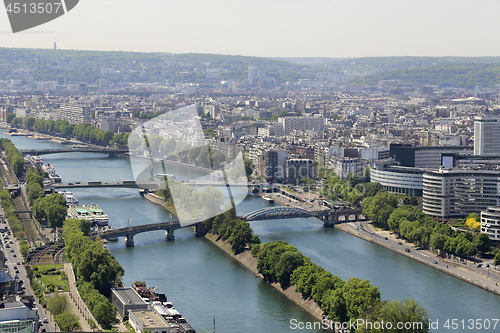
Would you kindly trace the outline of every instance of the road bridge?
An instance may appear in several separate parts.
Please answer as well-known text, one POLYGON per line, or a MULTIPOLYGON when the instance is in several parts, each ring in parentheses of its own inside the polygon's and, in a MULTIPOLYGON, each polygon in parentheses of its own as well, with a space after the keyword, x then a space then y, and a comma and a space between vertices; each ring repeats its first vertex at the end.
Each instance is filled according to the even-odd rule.
POLYGON ((135 226, 131 226, 129 221, 129 226, 124 228, 114 229, 109 231, 101 232, 100 234, 91 236, 90 238, 95 238, 98 236, 102 239, 109 239, 121 237, 126 237, 126 246, 134 246, 133 237, 137 234, 145 232, 161 230, 165 230, 166 234, 167 240, 174 240, 175 238, 174 231, 181 228, 194 226, 196 235, 201 237, 205 234, 203 221, 195 220, 182 222, 182 224, 178 221, 170 221, 151 224, 147 224, 135 226))
POLYGON ((39 149, 19 150, 22 156, 30 155, 33 156, 38 156, 50 154, 80 152, 101 153, 105 153, 109 156, 115 156, 119 154, 123 154, 133 152, 137 152, 137 150, 124 149, 106 148, 69 148, 65 149, 39 149))
POLYGON ((300 208, 288 206, 273 206, 260 209, 240 217, 242 220, 249 221, 280 219, 311 217, 315 217, 323 221, 324 227, 332 226, 339 223, 366 220, 361 218, 362 208, 348 208, 320 210, 308 210, 300 208), (339 219, 343 216, 343 220, 339 219), (350 218, 354 216, 354 220, 350 218))
POLYGON ((139 181, 139 182, 132 180, 126 180, 124 181, 111 182, 97 181, 81 182, 55 183, 53 184, 55 189, 78 188, 101 187, 114 187, 133 188, 137 188, 158 189, 158 181, 139 181))
MULTIPOLYGON (((309 211, 304 209, 294 207, 282 206, 275 206, 260 209, 238 218, 247 221, 252 221, 308 217, 316 217, 323 221, 324 226, 328 227, 339 223, 365 220, 360 218, 362 208, 329 210, 313 210, 309 211), (343 216, 343 221, 338 219, 343 216), (349 218, 354 215, 354 220, 349 218)), ((203 221, 195 220, 184 221, 182 224, 178 221, 170 221, 151 224, 146 224, 135 226, 131 226, 129 219, 129 226, 127 227, 102 232, 97 235, 90 236, 92 238, 111 239, 121 237, 126 237, 126 246, 134 246, 133 238, 136 234, 153 231, 165 230, 167 240, 175 240, 174 231, 184 227, 195 227, 195 233, 198 237, 206 234, 203 221)))

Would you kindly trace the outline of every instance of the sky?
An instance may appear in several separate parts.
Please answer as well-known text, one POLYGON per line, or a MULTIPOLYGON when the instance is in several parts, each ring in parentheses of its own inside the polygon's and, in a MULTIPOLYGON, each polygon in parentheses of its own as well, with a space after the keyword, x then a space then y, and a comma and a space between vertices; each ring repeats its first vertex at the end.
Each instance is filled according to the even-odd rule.
POLYGON ((0 8, 0 47, 33 48, 52 48, 55 40, 59 49, 184 53, 209 53, 266 57, 332 57, 336 58, 378 56, 500 56, 500 46, 498 42, 500 1, 496 0, 265 0, 244 1, 240 0, 80 0, 75 8, 57 19, 26 31, 13 34, 4 8, 0 8))

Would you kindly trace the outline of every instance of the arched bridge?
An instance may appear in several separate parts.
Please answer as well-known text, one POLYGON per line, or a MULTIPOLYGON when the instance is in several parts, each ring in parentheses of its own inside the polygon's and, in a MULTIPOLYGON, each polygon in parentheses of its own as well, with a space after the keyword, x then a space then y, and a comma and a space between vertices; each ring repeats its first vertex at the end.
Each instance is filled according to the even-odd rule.
POLYGON ((362 213, 362 208, 347 208, 328 210, 307 210, 295 207, 285 206, 273 206, 259 209, 240 218, 246 221, 271 220, 276 219, 300 218, 305 217, 316 217, 323 221, 324 226, 331 226, 342 222, 357 221, 362 220, 360 217, 362 213), (339 220, 339 217, 344 217, 343 221, 339 220), (349 218, 354 215, 354 220, 349 218))
POLYGON ((174 231, 179 228, 194 226, 196 235, 204 235, 204 228, 203 221, 195 220, 190 221, 185 221, 181 224, 177 221, 170 221, 151 224, 147 224, 135 226, 130 226, 113 230, 102 232, 98 235, 89 236, 91 238, 95 238, 98 236, 102 239, 109 239, 121 237, 126 237, 126 246, 134 246, 133 236, 137 234, 145 232, 161 230, 166 230, 167 240, 175 240, 174 231))

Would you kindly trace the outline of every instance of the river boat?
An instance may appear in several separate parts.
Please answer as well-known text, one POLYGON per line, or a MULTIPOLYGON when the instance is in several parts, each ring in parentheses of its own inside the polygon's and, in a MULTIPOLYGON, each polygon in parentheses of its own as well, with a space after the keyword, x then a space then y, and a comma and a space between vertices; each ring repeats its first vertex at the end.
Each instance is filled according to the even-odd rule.
POLYGON ((78 204, 78 199, 72 194, 73 193, 69 191, 65 191, 61 193, 64 197, 66 200, 68 208, 70 206, 77 206, 78 204))
POLYGON ((70 206, 67 211, 68 211, 68 215, 72 218, 87 220, 91 222, 93 221, 93 217, 89 212, 84 206, 70 206))
POLYGON ((94 223, 99 226, 104 226, 108 225, 108 216, 104 212, 98 205, 94 204, 89 204, 83 206, 89 213, 92 217, 93 219, 93 223, 94 223))
POLYGON ((55 183, 61 183, 62 181, 61 175, 53 173, 55 174, 49 174, 48 177, 49 175, 49 180, 53 181, 55 183))
POLYGON ((267 202, 267 203, 272 204, 274 203, 274 199, 270 197, 266 196, 262 196, 262 199, 267 202))
POLYGON ((42 167, 42 171, 43 171, 50 175, 51 174, 56 174, 56 169, 48 163, 47 165, 43 165, 42 167))
POLYGON ((38 166, 43 166, 43 161, 40 156, 31 156, 31 160, 33 164, 35 167, 38 166))
MULTIPOLYGON (((101 228, 101 232, 106 233, 104 232, 109 232, 115 230, 112 226, 106 225, 108 226, 104 226, 101 228)), ((112 237, 114 238, 107 238, 108 241, 118 241, 118 238, 116 237, 112 237)))

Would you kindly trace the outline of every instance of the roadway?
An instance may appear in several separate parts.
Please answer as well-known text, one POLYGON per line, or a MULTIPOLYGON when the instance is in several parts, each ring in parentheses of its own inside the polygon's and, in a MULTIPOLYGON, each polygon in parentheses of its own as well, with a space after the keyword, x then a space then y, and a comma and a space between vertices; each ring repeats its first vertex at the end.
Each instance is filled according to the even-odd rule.
POLYGON ((395 234, 388 231, 383 231, 374 229, 370 221, 364 222, 352 222, 334 226, 342 230, 364 239, 385 247, 397 253, 423 263, 429 266, 461 279, 479 286, 490 291, 500 294, 500 271, 494 268, 492 259, 483 260, 482 267, 477 267, 477 264, 467 260, 463 260, 447 258, 442 258, 429 250, 425 250, 413 244, 406 241, 395 234), (484 267, 487 263, 491 267, 484 267), (410 252, 404 250, 408 248, 410 252))
MULTIPOLYGON (((7 222, 0 222, 0 227, 3 228, 7 227, 8 231, 1 234, 0 238, 1 245, 5 255, 5 264, 10 275, 18 278, 19 281, 23 281, 23 290, 26 296, 35 296, 31 288, 23 261, 24 260, 21 254, 19 243, 12 234, 10 227, 7 222)), ((37 301, 35 306, 38 310, 39 321, 45 318, 49 318, 44 309, 37 301)), ((50 320, 48 323, 42 323, 40 330, 43 328, 50 332, 55 332, 55 322, 50 320)), ((3 211, 1 213, 3 217, 3 211)))

